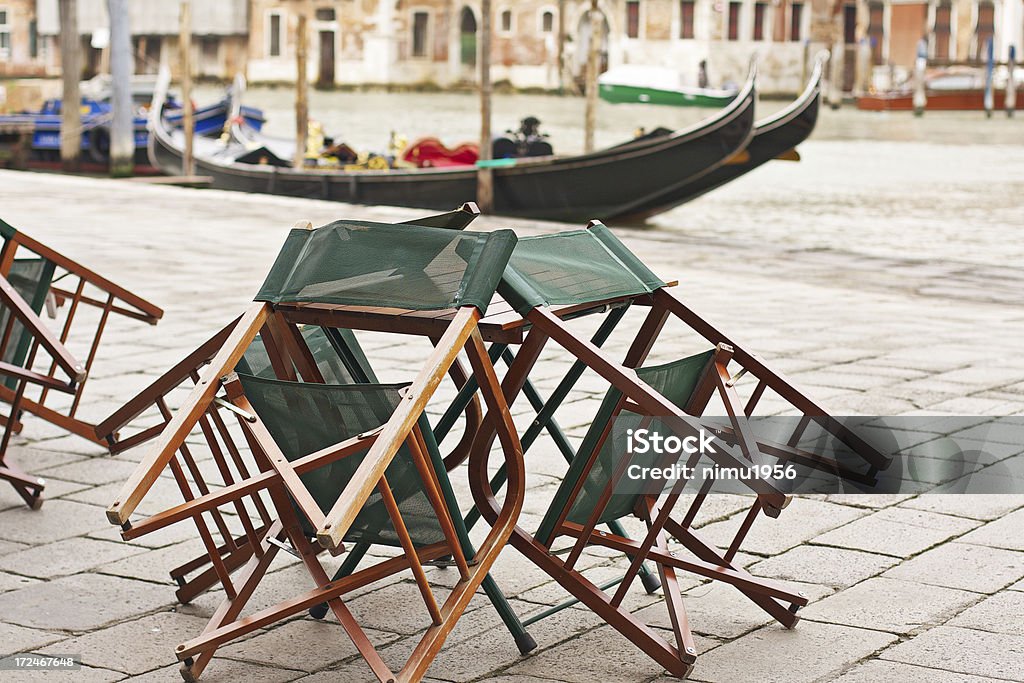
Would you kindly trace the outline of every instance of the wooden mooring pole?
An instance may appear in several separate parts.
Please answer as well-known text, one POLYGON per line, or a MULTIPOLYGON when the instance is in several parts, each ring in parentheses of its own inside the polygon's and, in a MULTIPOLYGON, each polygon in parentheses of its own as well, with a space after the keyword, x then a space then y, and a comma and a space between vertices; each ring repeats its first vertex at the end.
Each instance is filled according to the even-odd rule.
POLYGON ((1008 52, 1007 74, 1008 78, 1005 92, 1004 105, 1008 117, 1013 118, 1016 104, 1016 84, 1015 80, 1016 58, 1016 47, 1010 44, 1008 52))
POLYGON ((76 172, 79 168, 81 149, 81 121, 79 83, 81 77, 80 46, 79 39, 76 0, 59 0, 60 43, 62 74, 62 94, 60 152, 62 168, 65 172, 76 172))
POLYGON ((110 68, 112 88, 112 120, 110 128, 110 176, 115 177, 128 177, 133 174, 135 146, 134 133, 134 116, 132 100, 132 75, 134 68, 128 10, 128 0, 107 0, 110 29, 110 68))
POLYGON ((488 162, 492 159, 492 134, 491 129, 492 107, 492 89, 490 69, 491 59, 492 9, 490 0, 481 0, 480 47, 480 75, 479 82, 481 122, 480 129, 479 158, 477 173, 477 185, 476 202, 483 213, 494 212, 493 180, 493 172, 488 162))
POLYGON ((296 94, 295 107, 296 129, 296 142, 293 166, 298 169, 304 165, 308 134, 308 69, 307 65, 308 45, 307 15, 302 12, 297 15, 296 36, 296 94))
POLYGON ((600 45, 602 38, 603 16, 598 8, 597 0, 592 0, 589 12, 590 28, 590 36, 588 48, 588 56, 586 72, 585 95, 585 127, 584 152, 588 153, 593 151, 595 144, 596 115, 598 96, 598 80, 600 45))
POLYGON ((191 0, 182 0, 180 12, 179 45, 179 51, 182 85, 184 152, 182 166, 182 176, 192 176, 194 172, 193 141, 194 131, 194 115, 191 91, 192 82, 191 49, 192 26, 191 17, 191 0))

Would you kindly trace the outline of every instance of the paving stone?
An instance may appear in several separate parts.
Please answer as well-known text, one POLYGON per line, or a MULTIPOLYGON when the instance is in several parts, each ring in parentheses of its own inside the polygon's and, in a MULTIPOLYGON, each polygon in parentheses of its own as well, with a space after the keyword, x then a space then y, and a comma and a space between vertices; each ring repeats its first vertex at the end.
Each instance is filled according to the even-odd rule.
POLYGON ((665 670, 609 626, 603 626, 558 645, 520 660, 503 672, 510 675, 532 676, 574 683, 601 681, 609 683, 638 681, 658 675, 665 670))
MULTIPOLYGON (((215 657, 201 675, 200 680, 206 683, 233 683, 244 680, 248 683, 281 683, 294 680, 304 676, 303 672, 233 660, 219 657, 215 657)), ((173 665, 138 676, 131 676, 132 683, 159 683, 176 682, 181 679, 178 665, 173 665)), ((352 680, 343 677, 332 679, 337 682, 352 680)))
POLYGON ((814 543, 843 547, 906 558, 959 535, 979 526, 979 522, 943 515, 901 508, 887 508, 814 538, 814 543))
POLYGON ((0 540, 0 556, 19 551, 30 547, 26 544, 0 540))
POLYGON ((879 656, 883 659, 911 663, 927 662, 929 666, 945 671, 1018 681, 1024 680, 1024 636, 993 633, 984 631, 948 626, 939 626, 885 651, 879 656))
POLYGON ((898 662, 879 660, 875 659, 859 664, 834 680, 833 683, 877 683, 881 681, 899 681, 903 683, 993 683, 996 679, 951 672, 925 666, 917 666, 898 662))
POLYGON ((869 656, 894 642, 896 637, 886 633, 837 625, 801 622, 794 631, 770 626, 737 640, 720 646, 698 660, 690 679, 718 683, 746 683, 753 680, 763 683, 795 683, 828 680, 851 664, 869 656))
POLYGON ((934 585, 986 593, 992 593, 1024 577, 1024 553, 962 543, 946 543, 902 563, 886 572, 883 576, 934 585))
POLYGON ((849 625, 901 634, 909 634, 928 626, 942 623, 979 599, 977 594, 959 590, 880 577, 876 577, 865 581, 806 607, 800 614, 807 620, 849 625))
POLYGON ((1024 508, 989 523, 964 536, 959 540, 963 542, 1013 550, 1024 551, 1024 534, 1020 533, 1024 525, 1024 508))
MULTIPOLYGON (((170 585, 174 584, 169 575, 170 570, 194 558, 203 553, 203 545, 198 539, 188 542, 148 551, 140 555, 134 555, 100 565, 94 570, 100 573, 137 579, 170 585)), ((126 547, 141 550, 146 550, 132 544, 134 542, 120 542, 126 547)))
MULTIPOLYGON (((303 683, 379 683, 379 679, 373 674, 366 663, 361 660, 308 675, 305 675, 297 680, 303 683)), ((425 683, 433 679, 425 678, 425 683)))
MULTIPOLYGON (((320 621, 309 618, 301 618, 281 625, 246 640, 224 646, 219 651, 220 656, 310 672, 329 667, 357 654, 355 647, 341 626, 334 619, 320 621)), ((364 627, 365 632, 375 647, 380 647, 397 638, 395 634, 387 633, 364 627)))
POLYGON ((63 638, 63 635, 52 633, 47 631, 27 628, 7 623, 0 622, 0 656, 5 656, 13 654, 26 653, 36 651, 43 646, 63 638))
POLYGON ((848 587, 872 576, 876 575, 897 564, 899 560, 892 557, 839 548, 810 545, 803 545, 789 550, 782 554, 757 562, 749 567, 749 571, 754 575, 785 580, 814 582, 835 587, 848 587))
POLYGON ((0 557, 0 569, 40 578, 50 578, 78 573, 113 560, 145 552, 145 548, 133 547, 127 544, 118 544, 78 537, 43 545, 37 545, 29 549, 0 557))
POLYGON ((125 675, 121 672, 98 668, 83 666, 77 669, 61 670, 50 670, 18 671, 16 677, 17 683, 39 681, 47 683, 61 682, 74 683, 107 683, 126 679, 125 675))
POLYGON ((80 631, 96 628, 112 622, 140 615, 169 603, 168 595, 151 584, 119 578, 86 573, 37 584, 15 591, 0 594, 0 613, 5 621, 34 628, 80 631))
MULTIPOLYGON (((734 587, 721 583, 711 583, 687 591, 683 596, 683 603, 693 632, 712 637, 731 640, 773 621, 772 617, 752 602, 749 598, 734 587)), ((658 603, 635 613, 647 624, 660 628, 671 629, 671 624, 666 606, 662 600, 658 603)), ((786 581, 786 586, 794 592, 803 593, 812 602, 832 593, 831 589, 823 586, 786 581)))
POLYGON ((959 614, 945 625, 1024 636, 1024 619, 1020 618, 1024 613, 1024 593, 1016 591, 1003 591, 985 599, 981 602, 959 614))
POLYGON ((128 674, 137 675, 177 662, 174 652, 177 645, 201 633, 206 621, 201 619, 173 612, 161 612, 140 619, 119 623, 111 627, 93 630, 86 634, 51 644, 40 651, 47 654, 72 653, 82 656, 81 661, 85 665, 122 671, 128 674))
POLYGON ((105 520, 102 509, 93 506, 61 500, 51 500, 44 503, 41 509, 33 511, 24 506, 0 512, 0 538, 34 545, 40 541, 51 542, 85 534, 109 525, 105 520))
POLYGON ((961 495, 957 494, 928 494, 915 497, 900 504, 900 506, 920 510, 987 521, 999 518, 1024 506, 1024 495, 1018 496, 999 494, 986 495, 982 494, 961 495))
MULTIPOLYGON (((741 547, 745 552, 774 555, 794 547, 826 531, 839 527, 867 514, 866 510, 853 508, 800 497, 796 497, 776 520, 762 515, 756 520, 741 547)), ((740 513, 724 521, 708 525, 700 530, 701 537, 721 548, 728 548, 746 513, 740 513)))
POLYGON ((5 592, 20 589, 33 584, 40 583, 38 579, 18 575, 5 572, 0 572, 0 592, 5 592))

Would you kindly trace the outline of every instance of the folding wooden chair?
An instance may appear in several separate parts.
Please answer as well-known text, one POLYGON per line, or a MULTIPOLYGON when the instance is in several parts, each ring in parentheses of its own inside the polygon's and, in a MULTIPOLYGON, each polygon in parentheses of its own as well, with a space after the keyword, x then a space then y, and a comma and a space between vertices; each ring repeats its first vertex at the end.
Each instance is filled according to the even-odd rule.
MULTIPOLYGON (((97 437, 106 441, 113 454, 138 446, 158 435, 165 429, 171 416, 168 396, 173 390, 196 384, 203 366, 211 361, 237 323, 237 318, 96 426, 97 437), (144 413, 154 413, 158 422, 125 435, 126 427, 144 413)), ((377 383, 377 378, 354 333, 350 330, 308 325, 301 330, 302 337, 325 381, 332 384, 377 383)), ((171 568, 170 576, 179 585, 175 596, 184 605, 219 581, 207 553, 171 568)), ((475 380, 472 393, 460 404, 465 423, 461 439, 443 459, 449 470, 465 461, 482 416, 475 380)), ((528 634, 494 580, 489 576, 483 581, 483 588, 509 630, 520 652, 525 654, 536 647, 536 641, 528 634)), ((477 206, 471 201, 450 212, 410 220, 402 224, 463 230, 480 214, 477 206)), ((238 371, 266 378, 276 377, 265 346, 258 335, 239 362, 238 371)), ((245 535, 235 538, 228 535, 221 547, 221 559, 227 567, 238 567, 253 554, 245 535)), ((351 574, 370 548, 371 543, 356 543, 347 553, 344 561, 332 578, 337 580, 351 574)), ((465 386, 472 377, 457 358, 449 369, 449 375, 457 388, 465 386)), ((212 405, 205 419, 204 437, 222 426, 216 411, 216 405, 212 405)), ((310 609, 310 614, 319 620, 329 612, 328 604, 323 603, 310 609)), ((446 436, 459 416, 454 414, 439 438, 446 436)), ((220 429, 220 439, 232 437, 225 429, 220 429)), ((449 558, 440 558, 433 563, 444 565, 449 558)), ((466 553, 474 553, 467 540, 466 553)), ((459 517, 459 530, 463 528, 459 517)))
MULTIPOLYGON (((767 479, 749 482, 756 499, 725 553, 702 540, 691 526, 711 487, 700 488, 693 505, 680 520, 670 517, 681 490, 672 490, 659 505, 658 497, 637 492, 635 496, 610 496, 622 473, 604 463, 613 456, 622 464, 621 453, 605 450, 613 419, 624 411, 647 418, 671 418, 685 422, 687 415, 699 415, 717 393, 732 426, 726 429, 742 454, 718 453, 724 467, 787 461, 860 481, 870 481, 890 460, 838 422, 786 378, 686 305, 603 225, 593 222, 588 229, 520 240, 498 291, 521 317, 526 336, 502 383, 507 403, 511 404, 522 389, 528 374, 549 338, 612 385, 537 535, 517 528, 510 542, 570 592, 676 676, 686 676, 696 657, 674 572, 681 570, 733 584, 781 623, 791 628, 798 621, 795 612, 807 599, 773 582, 753 577, 734 564, 734 558, 757 515, 777 516, 789 499, 767 479), (651 307, 621 363, 568 328, 567 319, 626 301, 651 307), (669 644, 621 606, 625 592, 646 559, 658 565, 677 643, 669 644), (769 389, 803 415, 787 443, 777 443, 753 438, 744 423, 769 389), (713 345, 714 350, 667 365, 642 367, 668 318, 678 318, 713 345), (575 566, 588 544, 620 550, 630 558, 629 568, 614 596, 587 580, 575 566), (795 447, 811 423, 849 446, 862 460, 861 470, 795 447), (648 524, 649 532, 641 542, 618 533, 595 532, 595 525, 618 521, 633 513, 648 524), (666 534, 676 538, 694 557, 684 560, 670 555, 666 547, 666 534), (577 539, 566 558, 550 548, 555 539, 564 535, 577 539), (754 380, 744 401, 738 388, 744 375, 754 380), (729 365, 739 366, 736 374, 730 374, 729 365)), ((487 454, 493 441, 492 415, 486 415, 470 458, 471 481, 475 502, 486 520, 493 519, 494 493, 502 478, 488 479, 487 454)))
MULTIPOLYGON (((12 433, 20 431, 23 410, 32 413, 75 434, 95 441, 93 425, 77 416, 85 384, 109 317, 113 313, 155 324, 162 315, 161 309, 138 297, 35 240, 0 220, 0 237, 4 241, 0 253, 0 330, 0 372, 5 378, 0 385, 0 400, 11 405, 10 412, 1 418, 5 431, 0 446, 0 464, 4 458, 12 433), (45 309, 53 318, 67 304, 59 335, 51 332, 38 316, 45 309), (85 363, 78 362, 67 347, 69 340, 84 342, 85 363), (28 384, 38 388, 38 394, 27 395, 28 384), (77 315, 86 307, 94 308, 93 314, 77 315), (41 347, 49 359, 38 356, 41 347), (84 325, 74 326, 75 321, 83 321, 84 325)), ((17 482, 16 489, 32 508, 41 504, 42 481, 22 474, 8 464, 0 467, 1 477, 17 482)))
POLYGON ((183 406, 172 415, 107 513, 127 540, 187 519, 195 521, 213 572, 227 595, 203 634, 177 647, 186 680, 197 678, 223 643, 325 602, 379 680, 419 680, 471 599, 512 530, 521 508, 525 483, 521 449, 476 325, 492 296, 516 239, 509 230, 487 234, 356 222, 337 222, 317 230, 293 229, 254 305, 229 330, 183 406), (430 398, 463 349, 482 386, 481 394, 488 408, 503 417, 497 429, 508 463, 511 484, 490 533, 471 558, 449 510, 455 501, 446 498, 446 474, 423 415, 430 398), (437 338, 435 347, 411 385, 328 384, 292 315, 293 310, 345 320, 346 324, 320 327, 379 330, 437 338), (396 675, 381 659, 341 598, 347 592, 410 568, 423 597, 430 624, 408 661, 396 675), (244 617, 242 612, 281 546, 297 553, 317 588, 244 617), (348 543, 391 543, 405 552, 332 582, 317 556, 324 550, 340 554, 348 543), (142 520, 129 519, 165 467, 169 468, 186 502, 142 520), (453 556, 461 578, 439 608, 422 571, 422 564, 443 555, 453 556), (214 465, 222 480, 212 487, 186 441, 196 428, 203 432, 214 465), (276 378, 235 372, 258 336, 276 378), (222 417, 230 411, 250 453, 242 452, 222 417), (246 554, 227 554, 241 545, 234 534, 247 537, 248 556, 237 578, 231 576, 246 554), (216 544, 206 517, 219 526, 225 543, 216 544), (226 511, 242 526, 236 533, 226 511))

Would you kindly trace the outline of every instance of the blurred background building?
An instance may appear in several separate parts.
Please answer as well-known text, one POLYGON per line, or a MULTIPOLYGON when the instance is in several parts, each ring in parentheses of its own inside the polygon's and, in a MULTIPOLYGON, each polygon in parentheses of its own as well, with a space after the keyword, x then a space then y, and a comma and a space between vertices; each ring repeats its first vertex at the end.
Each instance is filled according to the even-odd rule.
MULTIPOLYGON (((843 91, 865 87, 878 70, 905 70, 911 68, 919 41, 924 37, 932 63, 965 63, 982 61, 987 39, 993 39, 997 61, 1005 59, 1010 46, 1024 43, 1024 0, 600 0, 597 5, 605 20, 600 50, 602 65, 649 64, 673 67, 695 84, 700 61, 706 60, 711 85, 742 81, 752 55, 758 54, 763 92, 796 92, 816 50, 839 47, 843 91)), ((295 25, 300 11, 309 16, 310 80, 320 85, 448 86, 475 81, 479 47, 480 7, 478 1, 444 0, 220 0, 193 3, 193 59, 197 76, 225 80, 242 71, 252 83, 294 81, 295 25)), ((590 39, 589 0, 493 0, 493 80, 519 88, 552 89, 571 86, 581 80, 590 39)), ((57 0, 0 0, 0 76, 58 75, 59 67, 57 0)), ((162 61, 176 68, 180 4, 174 0, 132 0, 130 20, 138 73, 154 73, 162 61)), ((103 70, 107 21, 105 0, 78 0, 80 42, 85 78, 103 70)))

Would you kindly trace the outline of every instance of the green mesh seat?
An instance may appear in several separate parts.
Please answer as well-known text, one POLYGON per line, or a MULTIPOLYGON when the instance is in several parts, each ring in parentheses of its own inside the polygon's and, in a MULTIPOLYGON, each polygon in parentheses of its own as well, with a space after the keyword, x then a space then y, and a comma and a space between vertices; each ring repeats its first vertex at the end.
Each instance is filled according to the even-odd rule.
MULTIPOLYGON (((567 521, 583 525, 588 520, 622 456, 626 451, 626 430, 640 427, 643 416, 624 410, 615 418, 617 426, 601 444, 599 453, 566 517, 567 521)), ((537 536, 542 539, 548 539, 576 483, 585 472, 591 455, 600 442, 606 427, 613 418, 613 412, 623 394, 613 387, 606 393, 598 412, 588 431, 539 528, 537 536)), ((686 406, 697 387, 714 353, 714 349, 676 361, 637 369, 637 376, 681 409, 686 406)), ((606 523, 632 515, 643 488, 642 483, 622 480, 616 484, 615 493, 600 513, 597 523, 606 523)))
MULTIPOLYGON (((41 313, 55 270, 54 262, 41 258, 31 258, 29 259, 16 259, 12 264, 8 280, 17 293, 27 302, 35 313, 41 313)), ((24 365, 31 343, 31 335, 27 334, 22 324, 18 321, 14 321, 10 337, 2 357, 2 361, 19 366, 24 365)), ((0 306, 0 330, 6 329, 10 313, 6 308, 0 306)), ((11 378, 6 378, 7 385, 13 387, 16 382, 11 378)))
POLYGON ((461 232, 440 228, 418 227, 357 221, 338 221, 314 230, 292 229, 255 300, 274 303, 317 303, 422 310, 437 310, 473 306, 484 314, 517 240, 511 230, 489 233, 461 232))
MULTIPOLYGON (((383 425, 401 400, 399 390, 405 385, 357 384, 345 385, 291 382, 239 374, 245 393, 286 457, 292 461, 383 425)), ((440 542, 444 537, 434 512, 422 489, 422 483, 407 447, 403 447, 388 466, 385 474, 414 543, 424 545, 440 542)), ((361 453, 334 462, 302 475, 301 479, 324 513, 330 510, 362 459, 361 453)), ((401 545, 378 493, 374 493, 363 507, 344 539, 348 542, 361 542, 397 546, 401 545)), ((438 474, 445 472, 437 450, 428 437, 428 449, 438 474)), ((430 432, 424 415, 419 422, 425 438, 430 432)), ((304 516, 299 514, 307 535, 315 535, 304 516)))
POLYGON ((577 304, 651 293, 666 285, 619 241, 605 226, 599 224, 585 230, 570 231, 521 239, 516 246, 498 291, 522 315, 539 306, 577 304))
MULTIPOLYGON (((325 384, 343 384, 376 382, 376 378, 353 332, 346 329, 326 329, 315 326, 305 326, 301 331, 304 340, 323 377, 325 384)), ((258 335, 247 349, 237 368, 238 372, 266 379, 275 379, 276 375, 261 336, 258 335)))

